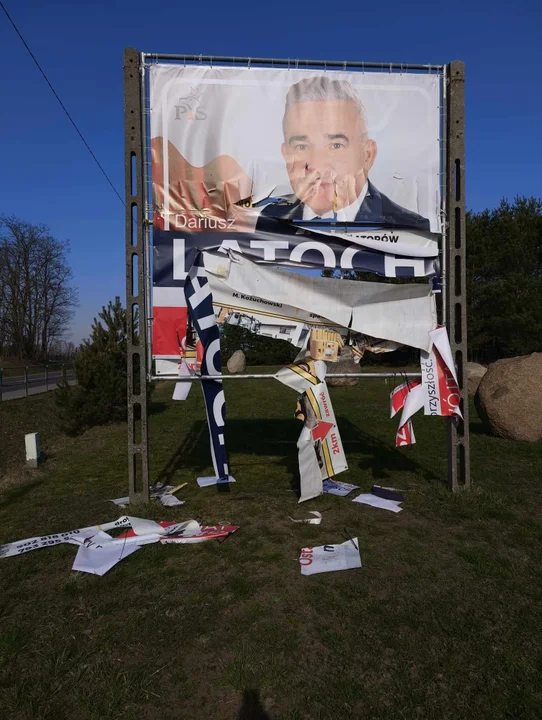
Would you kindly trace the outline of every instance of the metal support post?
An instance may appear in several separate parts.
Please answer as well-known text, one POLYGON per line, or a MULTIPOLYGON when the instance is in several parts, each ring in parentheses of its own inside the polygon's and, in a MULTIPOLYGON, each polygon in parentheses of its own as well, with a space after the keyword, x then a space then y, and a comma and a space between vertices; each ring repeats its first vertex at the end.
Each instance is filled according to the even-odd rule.
POLYGON ((135 49, 129 48, 124 51, 125 143, 126 283, 126 309, 128 342, 127 346, 128 358, 127 372, 128 386, 128 426, 129 494, 131 503, 149 502, 149 468, 147 402, 147 347, 145 289, 144 206, 143 190, 144 176, 144 150, 142 141, 141 56, 135 49))
POLYGON ((447 186, 447 218, 446 257, 447 275, 445 284, 446 302, 446 325, 448 329, 452 353, 457 372, 461 398, 460 407, 464 419, 448 418, 448 482, 451 490, 456 491, 471 486, 470 470, 469 415, 468 390, 467 341, 466 262, 465 187, 465 140, 464 93, 465 75, 464 62, 454 61, 446 67, 447 101, 447 155, 446 160, 447 186))

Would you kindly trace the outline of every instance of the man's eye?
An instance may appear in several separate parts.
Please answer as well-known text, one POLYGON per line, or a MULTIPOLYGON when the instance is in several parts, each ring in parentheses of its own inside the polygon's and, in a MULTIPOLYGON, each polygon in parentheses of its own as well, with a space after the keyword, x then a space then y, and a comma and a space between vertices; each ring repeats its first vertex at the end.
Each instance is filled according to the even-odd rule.
POLYGON ((342 148, 345 146, 341 143, 337 142, 331 144, 332 149, 337 150, 342 148))
POLYGON ((307 144, 299 143, 300 144, 296 144, 295 149, 300 151, 304 151, 308 149, 308 145, 307 144))

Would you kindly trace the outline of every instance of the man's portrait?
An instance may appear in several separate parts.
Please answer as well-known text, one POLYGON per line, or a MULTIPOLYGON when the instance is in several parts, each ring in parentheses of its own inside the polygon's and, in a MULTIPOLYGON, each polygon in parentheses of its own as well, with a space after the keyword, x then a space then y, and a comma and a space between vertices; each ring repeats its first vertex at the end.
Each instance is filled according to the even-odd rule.
POLYGON ((303 70, 155 66, 151 67, 151 147, 155 220, 157 228, 192 232, 237 233, 293 236, 299 231, 298 223, 336 222, 349 224, 348 230, 367 227, 397 228, 437 232, 440 226, 439 124, 438 79, 427 75, 400 76, 389 73, 314 72, 303 70), (271 219, 290 221, 278 224, 271 219))
POLYGON ((393 226, 429 231, 429 220, 395 203, 372 184, 369 174, 378 154, 377 144, 370 136, 366 114, 357 93, 348 81, 325 75, 303 78, 291 86, 287 94, 282 125, 284 139, 281 150, 293 191, 291 195, 265 201, 261 216, 298 221, 327 220, 341 222, 393 226))

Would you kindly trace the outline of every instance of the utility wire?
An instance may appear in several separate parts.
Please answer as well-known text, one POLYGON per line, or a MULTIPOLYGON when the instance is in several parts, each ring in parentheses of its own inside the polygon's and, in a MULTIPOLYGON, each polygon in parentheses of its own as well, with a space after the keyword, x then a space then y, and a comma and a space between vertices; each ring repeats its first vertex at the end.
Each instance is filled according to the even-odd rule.
POLYGON ((53 86, 35 56, 32 52, 7 10, 2 1, 0 0, 0 6, 31 57, 66 115, 73 126, 98 167, 112 189, 122 204, 125 205, 124 201, 99 161, 88 143, 55 90, 53 86))

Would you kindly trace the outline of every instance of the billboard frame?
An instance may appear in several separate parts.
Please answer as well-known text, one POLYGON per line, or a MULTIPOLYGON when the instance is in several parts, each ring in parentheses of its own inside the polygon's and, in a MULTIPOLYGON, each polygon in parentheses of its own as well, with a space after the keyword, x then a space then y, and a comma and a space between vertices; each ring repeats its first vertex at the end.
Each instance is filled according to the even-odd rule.
MULTIPOLYGON (((128 47, 124 52, 125 177, 126 233, 126 297, 128 348, 127 384, 128 388, 128 469, 130 503, 149 502, 150 483, 147 382, 156 379, 152 374, 151 338, 152 318, 150 265, 152 214, 151 204, 150 141, 148 129, 148 80, 146 71, 152 62, 165 61, 188 64, 276 67, 373 71, 438 73, 443 77, 441 101, 441 195, 442 237, 441 258, 442 266, 441 321, 447 328, 452 352, 457 369, 463 419, 446 417, 448 442, 448 486, 453 492, 471 487, 468 407, 465 196, 464 98, 465 73, 463 61, 454 61, 446 65, 435 65, 234 57, 153 53, 143 53, 128 47)), ((371 377, 390 377, 391 373, 372 373, 371 377)), ((243 379, 260 379, 261 375, 244 375, 243 379)))

